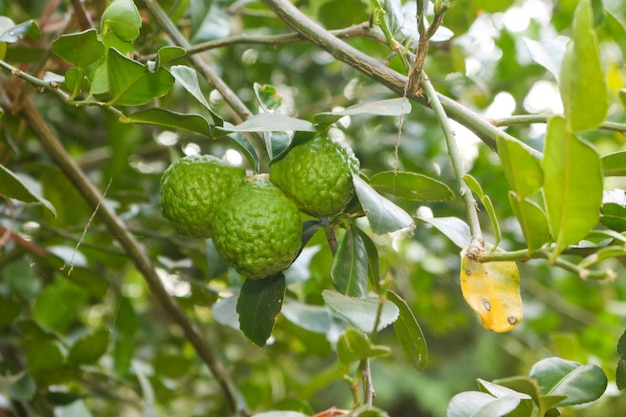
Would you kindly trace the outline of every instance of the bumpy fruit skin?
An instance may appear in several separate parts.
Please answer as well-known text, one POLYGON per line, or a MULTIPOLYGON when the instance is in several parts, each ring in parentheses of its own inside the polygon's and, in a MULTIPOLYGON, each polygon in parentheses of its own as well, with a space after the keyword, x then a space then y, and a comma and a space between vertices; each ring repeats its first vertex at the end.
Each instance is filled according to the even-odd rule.
POLYGON ((248 279, 259 279, 274 275, 287 268, 296 257, 300 249, 302 237, 302 225, 299 211, 293 202, 288 198, 266 178, 257 175, 236 191, 232 195, 219 210, 215 219, 213 239, 216 248, 226 263, 248 279))
POLYGON ((245 183, 245 169, 232 166, 220 159, 211 155, 190 155, 177 161, 164 171, 161 181, 161 210, 164 217, 169 220, 179 234, 189 237, 198 238, 209 238, 212 234, 212 224, 218 210, 231 194, 245 183))
POLYGON ((354 191, 352 180, 352 174, 358 172, 360 163, 350 148, 343 144, 326 137, 319 137, 293 148, 281 159, 272 164, 270 171, 271 181, 293 200, 301 211, 316 217, 329 217, 340 213, 351 199, 354 191))

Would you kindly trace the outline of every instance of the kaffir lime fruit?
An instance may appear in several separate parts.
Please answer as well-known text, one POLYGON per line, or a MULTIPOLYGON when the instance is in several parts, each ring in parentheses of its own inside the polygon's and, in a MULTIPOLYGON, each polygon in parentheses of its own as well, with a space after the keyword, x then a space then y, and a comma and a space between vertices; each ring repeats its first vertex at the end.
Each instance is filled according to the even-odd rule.
POLYGON ((197 238, 209 238, 212 234, 212 224, 218 210, 230 195, 245 182, 245 168, 235 167, 220 159, 211 155, 190 155, 179 160, 168 167, 163 174, 161 181, 161 207, 162 215, 171 222, 178 233, 185 236, 197 238))
POLYGON ((351 199, 354 191, 352 180, 352 174, 359 171, 359 162, 350 148, 343 144, 326 137, 320 137, 294 147, 281 159, 272 164, 270 172, 272 182, 294 201, 300 210, 315 217, 329 217, 340 213, 351 199))
POLYGON ((248 182, 234 192, 219 210, 215 218, 213 232, 213 240, 216 248, 223 258, 226 264, 232 267, 245 277, 251 279, 259 279, 274 275, 287 268, 299 253, 302 237, 302 226, 299 211, 293 202, 267 179, 262 176, 250 177, 248 182))

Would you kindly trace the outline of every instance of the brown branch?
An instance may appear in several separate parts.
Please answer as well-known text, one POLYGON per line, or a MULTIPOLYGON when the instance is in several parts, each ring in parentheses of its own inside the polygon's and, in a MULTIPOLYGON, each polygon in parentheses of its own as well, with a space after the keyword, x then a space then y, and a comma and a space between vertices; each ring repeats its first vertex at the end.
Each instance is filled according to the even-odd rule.
POLYGON ((171 319, 181 328, 186 338, 194 347, 199 356, 207 365, 221 389, 231 413, 242 415, 248 415, 240 395, 235 388, 226 370, 209 344, 164 287, 150 260, 143 251, 139 243, 123 222, 104 201, 102 194, 85 175, 76 163, 70 156, 41 115, 31 102, 28 97, 23 97, 20 110, 23 117, 49 154, 85 200, 94 210, 99 206, 97 214, 112 235, 117 239, 147 283, 152 294, 171 319))
POLYGON ((71 0, 72 5, 75 13, 78 24, 81 30, 86 30, 94 27, 94 25, 85 9, 84 8, 81 0, 71 0))

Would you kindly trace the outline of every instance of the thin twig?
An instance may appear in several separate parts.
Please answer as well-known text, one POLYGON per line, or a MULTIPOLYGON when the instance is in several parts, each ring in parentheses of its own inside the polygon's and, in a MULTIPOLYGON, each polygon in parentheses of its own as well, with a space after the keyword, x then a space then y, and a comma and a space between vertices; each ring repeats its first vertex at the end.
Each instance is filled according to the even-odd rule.
POLYGON ((72 5, 75 13, 78 24, 81 30, 86 30, 94 27, 93 23, 90 18, 88 14, 84 8, 81 0, 71 0, 72 5))
POLYGON ((363 370, 362 371, 362 380, 364 395, 364 403, 371 406, 376 395, 372 378, 371 365, 370 360, 371 359, 367 358, 362 361, 363 370))
MULTIPOLYGON (((532 124, 546 124, 550 118, 555 115, 549 114, 547 115, 516 115, 490 121, 493 125, 497 127, 532 124)), ((597 127, 600 129, 614 131, 626 134, 626 124, 614 122, 605 121, 597 127)))
POLYGON ((182 330, 186 338, 194 347, 199 356, 207 365, 221 389, 231 413, 245 416, 249 414, 246 410, 243 398, 233 384, 228 373, 209 344, 164 287, 150 260, 143 251, 139 243, 123 222, 104 202, 100 192, 85 175, 76 163, 70 156, 54 133, 28 98, 24 96, 21 106, 21 114, 47 151, 88 204, 94 209, 100 205, 97 215, 124 249, 146 281, 154 297, 171 318, 182 330))

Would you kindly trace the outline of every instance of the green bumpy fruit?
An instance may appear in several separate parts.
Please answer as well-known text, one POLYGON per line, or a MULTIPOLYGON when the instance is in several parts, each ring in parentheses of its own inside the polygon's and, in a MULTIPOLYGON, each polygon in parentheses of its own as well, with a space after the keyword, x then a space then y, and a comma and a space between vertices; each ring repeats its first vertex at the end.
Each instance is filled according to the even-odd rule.
POLYGON ((218 210, 231 194, 245 183, 245 168, 235 167, 220 159, 211 155, 190 155, 179 160, 168 167, 163 174, 161 181, 161 207, 162 215, 171 222, 177 232, 184 236, 196 238, 209 238, 212 234, 212 225, 218 210))
POLYGON ((343 144, 326 137, 320 137, 294 147, 281 159, 272 164, 270 171, 270 175, 272 182, 294 201, 300 210, 315 217, 329 217, 340 213, 346 206, 351 199, 354 192, 352 177, 359 169, 359 162, 350 148, 343 144))
POLYGON ((213 240, 216 248, 226 263, 248 279, 260 279, 274 275, 289 267, 299 253, 302 239, 302 225, 299 212, 295 204, 267 179, 261 176, 256 176, 236 191, 232 195, 218 211, 214 224, 213 240))

